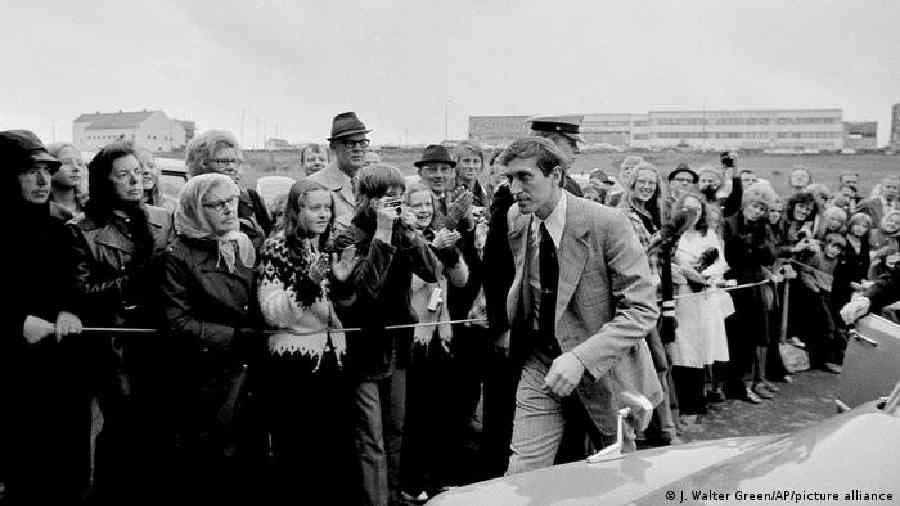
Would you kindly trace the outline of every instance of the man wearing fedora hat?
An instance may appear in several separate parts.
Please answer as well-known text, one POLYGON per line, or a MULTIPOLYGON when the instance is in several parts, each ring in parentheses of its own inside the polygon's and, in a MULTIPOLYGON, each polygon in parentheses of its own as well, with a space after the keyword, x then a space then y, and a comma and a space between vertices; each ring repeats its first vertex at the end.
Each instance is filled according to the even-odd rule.
POLYGON ((355 112, 346 112, 334 116, 329 139, 330 148, 334 153, 333 161, 325 168, 308 177, 309 179, 325 186, 334 193, 335 229, 346 230, 351 228, 351 222, 356 213, 356 208, 358 201, 358 171, 366 165, 366 154, 370 142, 366 134, 371 132, 359 118, 355 112))
POLYGON ((436 230, 443 228, 458 229, 462 232, 470 229, 472 225, 470 217, 473 200, 472 192, 461 188, 457 192, 456 183, 457 179, 456 168, 457 164, 450 150, 442 145, 433 144, 426 146, 421 159, 414 163, 423 184, 432 190, 434 201, 434 216, 432 224, 432 228, 436 230))
MULTIPOLYGON (((536 116, 529 120, 532 135, 549 139, 561 150, 568 159, 569 167, 573 166, 576 156, 580 152, 578 144, 584 142, 580 132, 580 116, 536 116)), ((575 196, 583 197, 583 193, 579 185, 566 173, 564 184, 564 189, 575 196)))

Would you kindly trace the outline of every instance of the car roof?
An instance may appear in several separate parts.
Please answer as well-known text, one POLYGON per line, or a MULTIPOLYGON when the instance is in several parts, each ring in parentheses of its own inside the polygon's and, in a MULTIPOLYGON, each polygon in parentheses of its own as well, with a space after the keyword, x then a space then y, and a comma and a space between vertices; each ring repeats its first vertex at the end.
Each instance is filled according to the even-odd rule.
POLYGON ((271 176, 264 176, 257 179, 256 186, 256 190, 267 204, 270 206, 279 195, 288 194, 291 188, 297 181, 289 176, 276 175, 271 176))

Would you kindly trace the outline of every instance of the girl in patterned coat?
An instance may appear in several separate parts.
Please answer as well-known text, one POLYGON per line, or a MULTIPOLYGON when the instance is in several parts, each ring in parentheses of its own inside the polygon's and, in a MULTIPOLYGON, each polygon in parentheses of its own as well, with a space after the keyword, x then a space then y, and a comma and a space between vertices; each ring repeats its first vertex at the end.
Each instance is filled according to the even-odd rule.
POLYGON ((258 296, 262 313, 269 327, 278 331, 268 338, 269 360, 266 394, 276 476, 274 483, 279 497, 289 497, 295 493, 298 500, 314 504, 344 504, 350 499, 340 494, 350 487, 328 487, 339 478, 345 480, 353 462, 352 432, 349 407, 351 398, 342 367, 346 344, 342 325, 335 312, 331 288, 335 281, 345 280, 355 265, 355 246, 349 246, 339 254, 334 252, 328 240, 333 222, 333 196, 325 186, 307 179, 297 183, 291 188, 285 208, 284 231, 265 242, 260 263, 261 277, 258 296))

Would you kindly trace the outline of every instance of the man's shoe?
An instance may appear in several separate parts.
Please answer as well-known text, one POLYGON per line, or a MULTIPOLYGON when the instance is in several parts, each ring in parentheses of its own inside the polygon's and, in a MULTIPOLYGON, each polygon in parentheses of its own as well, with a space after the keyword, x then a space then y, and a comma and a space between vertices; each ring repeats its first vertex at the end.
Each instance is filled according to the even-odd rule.
POLYGON ((842 372, 842 366, 832 363, 825 363, 823 369, 824 370, 831 373, 836 374, 841 374, 842 372))
POLYGON ((766 380, 761 380, 758 384, 758 386, 761 386, 774 393, 776 393, 780 392, 780 389, 776 386, 770 382, 766 380))
POLYGON ((767 400, 772 399, 776 396, 772 392, 764 388, 761 384, 757 384, 752 388, 752 392, 762 399, 766 399, 767 400))
POLYGON ((795 336, 787 339, 786 342, 799 348, 805 348, 806 346, 804 342, 795 336))
POLYGON ((721 388, 710 391, 707 394, 707 401, 710 403, 720 403, 725 402, 726 399, 724 393, 721 388))
POLYGON ((739 399, 753 404, 758 404, 762 403, 762 399, 755 393, 748 388, 746 388, 744 394, 739 399))

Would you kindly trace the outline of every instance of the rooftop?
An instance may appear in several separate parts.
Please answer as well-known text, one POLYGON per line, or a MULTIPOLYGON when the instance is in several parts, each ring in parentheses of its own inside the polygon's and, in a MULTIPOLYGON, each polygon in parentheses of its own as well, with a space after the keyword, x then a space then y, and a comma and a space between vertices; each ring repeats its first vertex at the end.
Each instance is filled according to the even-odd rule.
POLYGON ((142 110, 144 111, 107 113, 94 113, 82 114, 75 119, 75 123, 89 123, 86 130, 111 129, 122 129, 135 128, 152 115, 162 111, 152 111, 142 110))

